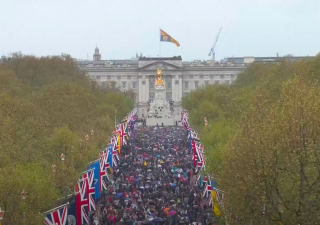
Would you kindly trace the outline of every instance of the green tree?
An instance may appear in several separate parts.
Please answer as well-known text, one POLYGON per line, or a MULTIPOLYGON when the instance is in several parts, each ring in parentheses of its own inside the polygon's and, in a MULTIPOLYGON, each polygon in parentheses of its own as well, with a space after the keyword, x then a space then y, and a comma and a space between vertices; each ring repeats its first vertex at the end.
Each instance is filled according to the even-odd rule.
POLYGON ((90 162, 98 158, 100 152, 106 145, 114 127, 114 121, 115 109, 117 109, 117 117, 122 118, 132 110, 133 102, 127 95, 114 88, 101 89, 97 83, 89 80, 86 75, 81 72, 71 57, 67 55, 43 57, 26 56, 16 52, 8 61, 0 65, 0 189, 0 205, 5 211, 4 224, 38 224, 43 223, 43 216, 38 213, 54 207, 57 199, 72 193, 77 180, 87 168, 90 162), (24 188, 28 195, 26 201, 21 201, 21 193, 24 188), (60 157, 63 152, 66 160, 62 161, 60 157), (88 133, 89 140, 84 139, 88 133), (53 165, 57 167, 53 172, 53 165))

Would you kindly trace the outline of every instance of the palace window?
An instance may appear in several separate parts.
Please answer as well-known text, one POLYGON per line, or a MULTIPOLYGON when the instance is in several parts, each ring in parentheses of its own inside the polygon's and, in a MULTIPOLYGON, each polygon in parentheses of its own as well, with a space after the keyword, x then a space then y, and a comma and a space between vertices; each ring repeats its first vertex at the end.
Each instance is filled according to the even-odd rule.
POLYGON ((126 84, 126 82, 122 82, 122 88, 125 89, 126 89, 127 82, 126 84))
POLYGON ((188 89, 189 87, 189 82, 187 80, 185 83, 185 89, 188 89))
POLYGON ((154 99, 154 96, 152 95, 150 95, 150 99, 152 103, 154 99))
POLYGON ((199 84, 199 81, 195 81, 194 84, 195 84, 195 88, 198 88, 199 84))
POLYGON ((136 82, 134 80, 132 83, 132 88, 135 89, 136 89, 136 82))
POLYGON ((170 89, 171 89, 171 81, 167 81, 167 88, 170 89))
POLYGON ((209 81, 205 81, 205 86, 208 86, 209 85, 209 81))
POLYGON ((154 89, 154 82, 152 81, 150 81, 150 89, 154 89))

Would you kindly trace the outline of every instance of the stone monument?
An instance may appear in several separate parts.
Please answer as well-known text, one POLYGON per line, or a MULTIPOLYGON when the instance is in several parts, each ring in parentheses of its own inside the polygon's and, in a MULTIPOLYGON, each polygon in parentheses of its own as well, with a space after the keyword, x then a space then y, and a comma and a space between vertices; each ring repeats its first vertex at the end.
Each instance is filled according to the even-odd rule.
POLYGON ((161 69, 157 69, 157 78, 155 86, 155 97, 153 102, 149 101, 149 105, 148 114, 146 121, 146 125, 149 126, 156 126, 156 125, 160 126, 164 125, 165 126, 171 126, 175 125, 174 121, 172 108, 169 103, 166 99, 166 91, 164 82, 162 78, 162 71, 161 69))

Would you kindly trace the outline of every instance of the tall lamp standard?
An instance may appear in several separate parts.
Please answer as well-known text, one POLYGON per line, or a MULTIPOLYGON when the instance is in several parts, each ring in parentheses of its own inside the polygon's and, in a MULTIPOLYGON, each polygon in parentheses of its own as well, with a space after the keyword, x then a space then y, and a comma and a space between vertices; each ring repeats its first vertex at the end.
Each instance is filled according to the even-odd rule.
POLYGON ((23 191, 21 193, 21 198, 23 202, 23 215, 24 225, 25 223, 25 213, 26 215, 25 211, 25 207, 26 205, 25 201, 27 198, 27 194, 28 194, 23 188, 23 191))
POLYGON ((1 209, 1 206, 0 209, 0 224, 2 219, 3 220, 4 215, 5 211, 1 209))

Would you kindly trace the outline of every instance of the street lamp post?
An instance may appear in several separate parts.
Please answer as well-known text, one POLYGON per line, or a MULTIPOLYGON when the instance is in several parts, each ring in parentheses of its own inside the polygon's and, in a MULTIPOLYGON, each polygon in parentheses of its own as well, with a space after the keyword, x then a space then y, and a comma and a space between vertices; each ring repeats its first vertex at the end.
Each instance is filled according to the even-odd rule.
POLYGON ((54 163, 52 166, 53 173, 55 173, 57 169, 57 167, 54 163))
POLYGON ((27 194, 28 194, 23 188, 23 191, 21 193, 21 198, 23 202, 23 215, 24 225, 25 223, 25 213, 26 215, 25 210, 25 205, 26 205, 25 201, 27 198, 27 194))
POLYGON ((1 206, 0 209, 0 221, 3 220, 4 215, 5 211, 1 209, 1 206))

